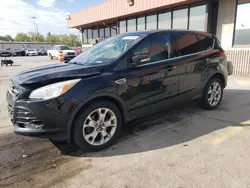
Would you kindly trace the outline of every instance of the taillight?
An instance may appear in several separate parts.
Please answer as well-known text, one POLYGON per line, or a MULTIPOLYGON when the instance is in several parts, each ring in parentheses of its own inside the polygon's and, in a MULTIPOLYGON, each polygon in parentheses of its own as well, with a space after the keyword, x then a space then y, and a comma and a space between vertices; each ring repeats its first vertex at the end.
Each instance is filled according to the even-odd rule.
POLYGON ((225 51, 222 50, 220 51, 219 52, 220 55, 225 55, 225 51))

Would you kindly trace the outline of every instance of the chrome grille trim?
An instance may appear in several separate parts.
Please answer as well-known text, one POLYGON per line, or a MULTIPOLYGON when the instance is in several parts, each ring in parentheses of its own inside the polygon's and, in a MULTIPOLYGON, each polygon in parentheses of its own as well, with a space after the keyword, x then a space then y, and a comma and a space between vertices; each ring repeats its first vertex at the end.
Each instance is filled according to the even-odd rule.
POLYGON ((12 122, 13 120, 13 115, 14 117, 13 109, 11 105, 8 105, 7 108, 9 116, 11 120, 12 122))
POLYGON ((15 123, 18 123, 16 124, 21 125, 25 127, 27 125, 35 123, 36 125, 36 123, 40 124, 42 122, 30 111, 31 110, 27 108, 22 106, 16 106, 15 109, 15 123))
POLYGON ((22 89, 18 86, 16 85, 12 82, 10 82, 10 84, 8 88, 8 91, 13 95, 17 96, 22 93, 22 89))

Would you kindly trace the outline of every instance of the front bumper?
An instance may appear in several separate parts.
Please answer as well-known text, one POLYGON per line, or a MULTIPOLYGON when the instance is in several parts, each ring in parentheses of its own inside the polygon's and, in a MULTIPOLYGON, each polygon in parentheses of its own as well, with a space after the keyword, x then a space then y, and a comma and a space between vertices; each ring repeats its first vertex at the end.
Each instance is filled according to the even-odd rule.
POLYGON ((39 54, 35 53, 27 53, 28 56, 37 56, 39 54))
POLYGON ((76 57, 76 55, 64 55, 64 60, 70 60, 76 57))
POLYGON ((69 120, 70 114, 70 109, 73 105, 64 98, 59 98, 46 101, 24 100, 19 100, 14 96, 11 93, 7 92, 8 109, 11 121, 14 126, 14 132, 17 134, 29 136, 33 136, 37 137, 54 139, 59 140, 67 140, 69 136, 67 132, 67 124, 69 120))

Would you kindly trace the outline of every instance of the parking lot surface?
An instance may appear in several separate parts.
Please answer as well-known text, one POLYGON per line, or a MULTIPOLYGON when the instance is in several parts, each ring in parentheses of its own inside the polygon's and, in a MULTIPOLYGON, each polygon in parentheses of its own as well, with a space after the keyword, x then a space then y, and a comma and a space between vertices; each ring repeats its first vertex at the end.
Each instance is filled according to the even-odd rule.
POLYGON ((250 77, 230 77, 228 85, 224 93, 224 99, 219 109, 212 111, 201 110, 196 103, 190 103, 171 109, 167 109, 163 112, 155 114, 149 117, 128 123, 122 135, 117 144, 103 151, 96 153, 85 153, 73 150, 70 146, 61 144, 55 146, 48 140, 14 135, 12 127, 7 114, 5 95, 10 76, 20 71, 47 64, 58 63, 43 57, 16 57, 14 66, 0 67, 0 187, 22 188, 37 187, 54 187, 58 188, 69 187, 77 188, 82 187, 109 188, 113 187, 122 188, 154 187, 187 188, 195 187, 200 188, 246 188, 250 187, 250 90, 250 77))

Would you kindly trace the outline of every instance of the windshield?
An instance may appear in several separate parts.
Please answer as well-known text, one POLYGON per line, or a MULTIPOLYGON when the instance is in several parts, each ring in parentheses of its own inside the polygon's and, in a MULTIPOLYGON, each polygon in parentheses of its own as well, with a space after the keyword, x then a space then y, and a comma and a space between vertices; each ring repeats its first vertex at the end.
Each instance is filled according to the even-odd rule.
POLYGON ((141 35, 120 35, 110 38, 109 38, 85 51, 81 54, 75 58, 70 61, 69 63, 77 63, 86 65, 105 64, 109 63, 117 58, 130 48, 138 41, 144 36, 141 35))
POLYGON ((72 50, 67 46, 59 46, 59 48, 58 46, 59 50, 72 50))

